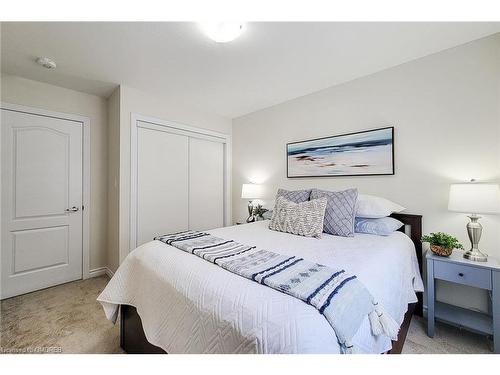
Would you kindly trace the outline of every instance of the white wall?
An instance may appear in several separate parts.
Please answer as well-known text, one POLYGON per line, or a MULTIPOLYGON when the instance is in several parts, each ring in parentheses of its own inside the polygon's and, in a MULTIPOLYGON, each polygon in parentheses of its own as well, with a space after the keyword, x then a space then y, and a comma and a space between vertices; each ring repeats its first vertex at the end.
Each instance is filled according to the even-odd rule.
MULTIPOLYGON (((199 111, 188 106, 183 103, 171 103, 158 96, 154 96, 132 88, 121 85, 119 91, 119 155, 119 165, 111 165, 110 174, 115 173, 118 167, 119 209, 118 248, 110 249, 110 256, 112 260, 117 256, 116 252, 118 249, 118 257, 120 264, 129 251, 130 192, 130 122, 132 113, 139 114, 155 118, 177 122, 226 134, 230 134, 232 124, 230 119, 199 111)), ((113 139, 109 142, 117 142, 117 139, 113 139)))
MULTIPOLYGON (((315 187, 334 190, 356 187, 362 192, 387 197, 407 207, 407 212, 423 214, 424 232, 445 231, 457 236, 468 247, 465 226, 468 220, 465 215, 447 212, 448 184, 473 178, 486 181, 499 180, 500 122, 499 118, 500 38, 496 35, 411 62, 266 109, 233 120, 233 219, 246 218, 246 202, 240 198, 241 184, 248 182, 264 183, 270 198, 279 186, 289 188, 315 187), (396 174, 392 176, 318 178, 314 179, 286 179, 285 143, 289 142, 374 128, 383 126, 395 126, 395 152, 396 174)), ((439 285, 438 299, 480 309, 486 310, 486 293, 470 292, 445 285, 439 285)), ((482 222, 484 229, 481 247, 491 255, 500 257, 498 216, 484 216, 482 222)))
POLYGON ((90 270, 106 266, 107 261, 106 248, 107 207, 107 115, 106 100, 99 97, 15 76, 7 75, 2 75, 1 100, 7 103, 17 104, 65 113, 81 115, 90 118, 91 136, 91 183, 90 222, 90 270))

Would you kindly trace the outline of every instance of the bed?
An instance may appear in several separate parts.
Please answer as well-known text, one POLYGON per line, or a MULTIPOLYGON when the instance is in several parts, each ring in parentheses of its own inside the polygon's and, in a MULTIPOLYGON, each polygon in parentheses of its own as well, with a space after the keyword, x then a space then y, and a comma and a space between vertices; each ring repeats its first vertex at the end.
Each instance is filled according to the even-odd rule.
MULTIPOLYGON (((129 254, 98 299, 103 306, 108 319, 116 321, 121 309, 121 346, 127 353, 340 353, 340 348, 333 330, 324 317, 313 307, 297 299, 229 272, 217 266, 158 241, 151 241, 139 247, 129 254)), ((363 353, 400 353, 402 348, 413 312, 421 315, 423 285, 421 277, 422 258, 420 238, 421 234, 421 219, 420 215, 394 214, 392 216, 406 224, 401 230, 385 237, 358 233, 352 239, 324 234, 321 239, 307 238, 269 230, 267 221, 210 230, 211 234, 284 254, 299 255, 308 260, 345 269, 355 274, 401 326, 397 342, 383 336, 372 336, 367 318, 353 340, 363 353)))

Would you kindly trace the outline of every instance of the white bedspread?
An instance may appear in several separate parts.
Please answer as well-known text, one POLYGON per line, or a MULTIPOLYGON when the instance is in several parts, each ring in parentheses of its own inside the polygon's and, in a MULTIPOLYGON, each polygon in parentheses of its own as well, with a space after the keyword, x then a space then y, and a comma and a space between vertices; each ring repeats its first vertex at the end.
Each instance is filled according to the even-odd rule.
MULTIPOLYGON (((297 299, 229 272, 204 260, 157 241, 152 241, 139 247, 129 254, 98 299, 102 303, 107 317, 112 320, 116 318, 118 306, 124 304, 135 306, 141 318, 148 341, 170 353, 339 353, 339 346, 334 331, 324 317, 313 307, 297 299)), ((423 291, 423 285, 411 240, 399 231, 387 237, 358 234, 352 239, 324 234, 322 239, 307 238, 268 230, 268 221, 217 229, 208 231, 217 236, 281 253, 293 255, 354 273, 400 324, 410 302, 417 302, 415 291, 423 291)), ((388 337, 373 337, 367 318, 353 340, 363 353, 382 353, 392 348, 388 337)))

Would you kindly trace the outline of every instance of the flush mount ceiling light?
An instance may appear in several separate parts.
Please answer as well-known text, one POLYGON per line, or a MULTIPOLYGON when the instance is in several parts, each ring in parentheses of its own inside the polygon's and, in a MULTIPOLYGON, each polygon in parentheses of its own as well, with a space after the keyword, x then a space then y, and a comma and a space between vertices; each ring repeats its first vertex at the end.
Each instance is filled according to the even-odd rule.
POLYGON ((213 40, 218 43, 224 43, 229 42, 235 39, 241 35, 244 30, 244 24, 235 22, 205 22, 200 24, 200 28, 207 36, 213 40))
POLYGON ((36 63, 48 69, 55 69, 57 65, 56 65, 55 61, 51 60, 50 58, 44 57, 39 57, 36 59, 36 63))

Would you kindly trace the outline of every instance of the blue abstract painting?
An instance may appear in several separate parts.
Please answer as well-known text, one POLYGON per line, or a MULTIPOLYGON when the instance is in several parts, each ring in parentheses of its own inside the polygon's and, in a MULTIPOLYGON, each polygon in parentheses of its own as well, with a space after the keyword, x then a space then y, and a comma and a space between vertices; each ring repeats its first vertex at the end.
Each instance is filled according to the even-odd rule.
POLYGON ((288 178, 299 177, 353 176, 360 175, 394 175, 394 127, 388 127, 372 130, 291 143, 287 143, 287 174, 288 178))

